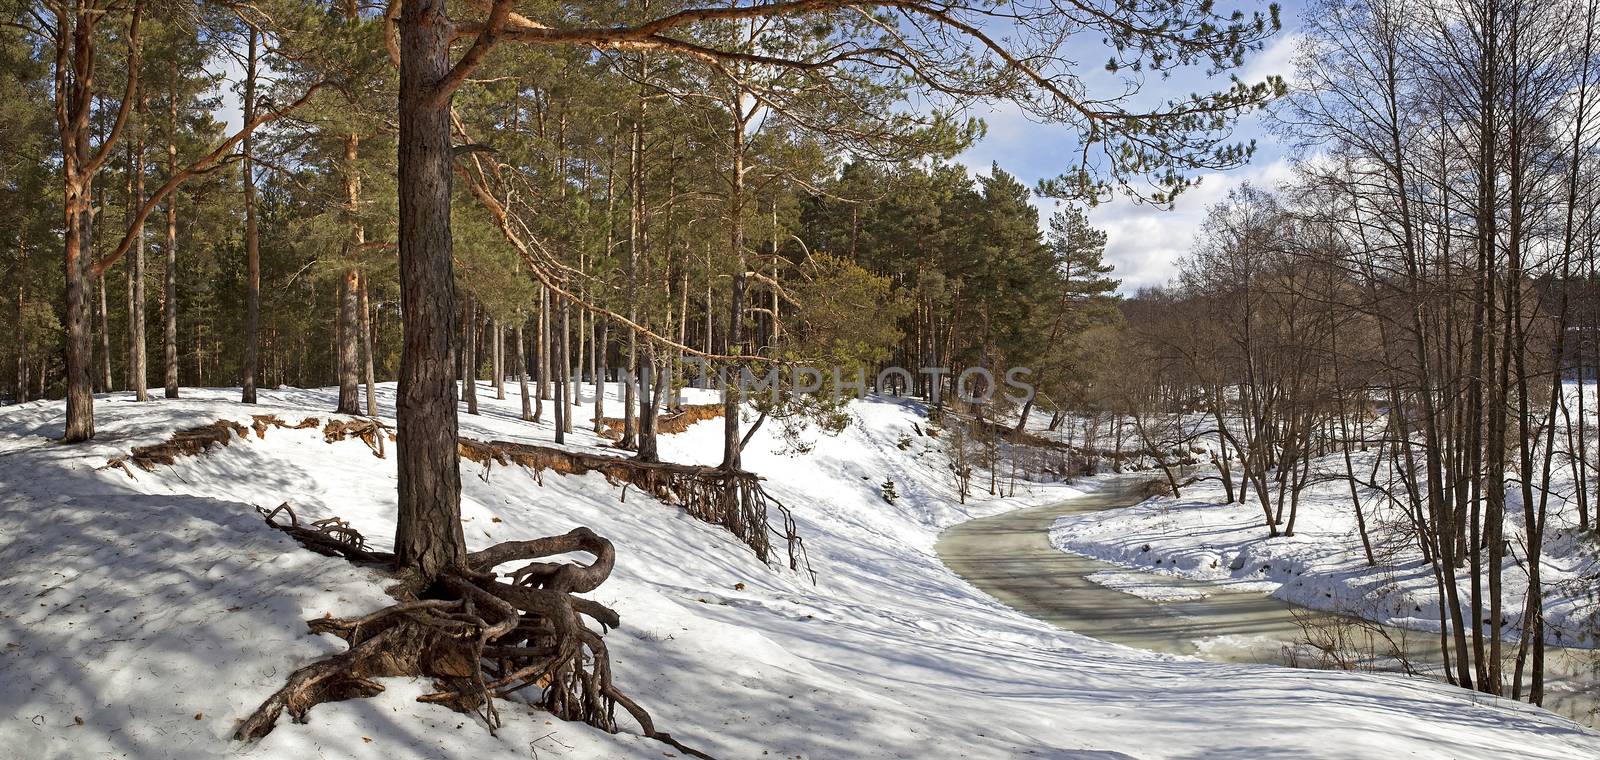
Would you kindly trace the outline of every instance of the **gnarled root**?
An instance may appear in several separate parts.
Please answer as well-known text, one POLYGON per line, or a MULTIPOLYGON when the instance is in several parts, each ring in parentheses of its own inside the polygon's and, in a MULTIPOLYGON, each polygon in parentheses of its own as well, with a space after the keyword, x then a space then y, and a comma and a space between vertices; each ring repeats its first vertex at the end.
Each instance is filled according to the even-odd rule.
POLYGON ((127 467, 130 463, 149 473, 161 465, 174 465, 179 457, 199 455, 214 445, 228 446, 235 434, 241 438, 245 437, 247 428, 239 423, 226 420, 219 420, 213 423, 174 432, 168 440, 157 444, 134 447, 128 455, 111 458, 103 468, 120 468, 132 478, 133 472, 127 467))
MULTIPOLYGON (((610 542, 582 526, 562 535, 527 541, 505 542, 468 555, 465 566, 447 573, 425 588, 403 582, 389 591, 398 598, 396 604, 358 618, 323 618, 307 621, 311 632, 336 635, 351 645, 347 651, 300 668, 235 731, 235 739, 249 741, 268 734, 284 710, 303 723, 310 709, 320 703, 374 695, 384 690, 377 677, 426 676, 434 679, 436 690, 418 699, 478 713, 492 731, 501 724, 495 699, 533 687, 540 691, 529 701, 563 719, 580 721, 615 733, 615 709, 619 704, 638 722, 644 734, 697 758, 707 756, 656 730, 648 714, 614 686, 604 639, 584 619, 592 620, 604 630, 620 625, 616 612, 595 601, 575 596, 596 589, 610 574, 616 556, 610 542), (579 551, 596 557, 589 565, 541 559, 579 551), (525 563, 502 576, 495 572, 500 565, 525 563)), ((302 525, 287 504, 270 511, 261 510, 267 522, 316 551, 365 563, 393 561, 390 554, 371 551, 358 531, 336 518, 302 525)))
POLYGON ((394 440, 393 435, 389 428, 376 418, 367 418, 344 420, 335 418, 328 420, 323 430, 326 443, 333 443, 350 438, 357 438, 363 441, 377 458, 385 458, 385 440, 394 440))
POLYGON ((291 425, 274 415, 267 414, 265 415, 252 415, 252 423, 250 427, 255 431, 258 439, 264 439, 266 431, 270 428, 292 429, 303 429, 316 427, 320 421, 314 417, 305 417, 299 424, 291 425))

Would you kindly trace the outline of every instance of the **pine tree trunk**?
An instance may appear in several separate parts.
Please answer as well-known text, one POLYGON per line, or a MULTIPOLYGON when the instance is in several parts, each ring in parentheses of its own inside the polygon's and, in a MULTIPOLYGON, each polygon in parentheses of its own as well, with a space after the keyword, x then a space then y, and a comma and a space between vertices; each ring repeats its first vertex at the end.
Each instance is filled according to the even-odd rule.
POLYGON ((496 400, 505 400, 503 353, 503 327, 499 319, 491 319, 490 324, 492 339, 492 348, 494 381, 496 392, 496 400))
POLYGON ((706 279, 704 305, 704 336, 703 351, 708 354, 715 353, 713 344, 714 334, 714 315, 713 276, 711 266, 711 253, 709 242, 706 247, 706 279))
POLYGON ((475 300, 469 297, 465 299, 465 310, 463 328, 462 365, 461 373, 462 381, 462 396, 466 403, 468 414, 478 415, 477 382, 478 361, 477 348, 477 326, 478 318, 475 300))
POLYGON ((518 376, 520 397, 522 402, 521 413, 521 419, 531 422, 534 418, 528 380, 528 365, 525 354, 524 329, 525 318, 520 312, 514 330, 514 338, 516 342, 515 361, 515 368, 518 376))
MULTIPOLYGON (((146 332, 146 249, 143 221, 135 229, 129 273, 129 381, 138 402, 149 401, 146 332)), ((143 128, 137 130, 130 161, 132 187, 128 214, 133 217, 133 209, 144 203, 144 158, 145 150, 143 128)), ((139 113, 145 110, 141 102, 139 113)))
POLYGON ((111 357, 105 277, 103 273, 96 278, 95 282, 97 293, 97 329, 99 334, 100 350, 100 377, 102 390, 109 391, 113 388, 111 357))
POLYGON ((347 269, 342 273, 337 290, 337 368, 338 390, 337 412, 341 414, 360 415, 358 353, 357 346, 359 338, 359 272, 354 269, 347 269))
MULTIPOLYGON (((241 371, 242 403, 257 403, 256 379, 259 361, 260 285, 260 266, 258 221, 256 213, 256 190, 253 171, 253 152, 254 140, 253 131, 243 141, 242 179, 244 188, 245 224, 245 242, 247 263, 245 336, 241 371)), ((248 50, 243 98, 243 121, 248 125, 255 117, 255 93, 257 73, 258 41, 256 28, 252 25, 248 32, 248 50)))
MULTIPOLYGON (((572 338, 575 343, 575 360, 571 372, 572 378, 571 401, 574 406, 582 406, 581 387, 586 358, 585 329, 585 314, 580 310, 576 316, 575 331, 572 338)), ((583 254, 580 253, 579 273, 584 272, 583 254)))
POLYGON ((573 372, 572 351, 571 307, 569 301, 563 297, 560 308, 561 316, 560 324, 561 336, 561 362, 560 369, 562 386, 561 397, 563 404, 563 412, 561 416, 561 426, 564 433, 571 433, 573 429, 571 407, 575 406, 571 399, 573 387, 572 376, 573 372))
POLYGON ((16 403, 23 403, 28 400, 29 390, 29 354, 25 328, 27 308, 26 267, 27 258, 25 225, 19 225, 17 232, 17 262, 14 274, 16 289, 16 318, 13 326, 16 361, 14 384, 15 399, 16 403))
POLYGON ((427 582, 465 563, 466 547, 460 520, 457 422, 451 349, 455 301, 450 221, 452 153, 448 98, 436 98, 434 87, 448 72, 451 25, 445 15, 445 0, 408 0, 399 22, 401 52, 398 121, 399 256, 404 340, 398 391, 398 509, 395 547, 397 568, 427 582))
POLYGON ((653 345, 648 345, 642 355, 639 368, 640 380, 640 402, 637 459, 644 462, 659 462, 657 431, 657 413, 664 390, 665 373, 660 372, 656 360, 657 348, 653 345))
MULTIPOLYGON (((83 245, 88 218, 88 187, 74 178, 67 193, 67 211, 64 225, 66 324, 67 355, 65 364, 67 393, 64 442, 89 441, 94 435, 92 377, 90 364, 91 346, 88 325, 87 262, 83 245)), ((41 386, 44 375, 41 371, 41 386)))
POLYGON ((566 318, 566 304, 564 298, 557 304, 555 318, 551 321, 563 334, 553 341, 552 347, 554 355, 552 363, 555 374, 554 381, 555 398, 552 406, 554 413, 554 441, 558 444, 563 444, 568 427, 567 419, 570 415, 570 410, 566 402, 566 398, 569 387, 566 376, 568 342, 565 334, 566 318))
MULTIPOLYGON (((643 221, 643 123, 646 106, 642 94, 635 100, 638 113, 631 132, 630 155, 630 210, 629 257, 627 265, 629 320, 637 324, 639 320, 639 268, 642 262, 644 242, 643 221)), ((638 420, 636 410, 640 393, 638 386, 639 356, 638 333, 629 329, 625 367, 630 377, 623 379, 622 387, 624 414, 622 435, 618 443, 619 448, 630 450, 638 447, 638 420)), ((642 59, 639 70, 643 71, 642 59)))
POLYGON ((96 341, 92 372, 94 385, 102 392, 111 391, 109 343, 107 324, 104 274, 92 275, 92 262, 100 257, 100 251, 94 237, 97 220, 98 209, 102 209, 106 206, 104 186, 100 186, 95 191, 96 199, 89 211, 87 230, 85 234, 84 250, 92 255, 85 262, 86 281, 85 286, 91 288, 90 312, 93 323, 92 328, 95 334, 91 336, 91 341, 96 341))
POLYGON ((370 417, 375 417, 379 414, 375 395, 375 381, 374 330, 369 292, 369 275, 363 273, 360 277, 360 326, 365 364, 366 413, 370 417))
MULTIPOLYGON (((88 230, 93 173, 89 169, 88 131, 93 102, 94 20, 80 13, 72 22, 71 39, 57 39, 58 67, 67 61, 65 53, 70 52, 72 74, 58 71, 56 98, 60 102, 65 99, 66 122, 61 125, 63 196, 63 264, 65 285, 66 329, 65 383, 66 387, 66 416, 63 440, 68 443, 86 441, 94 436, 90 337, 88 331, 86 236, 88 230)), ((41 367, 39 396, 44 396, 45 369, 41 367)))
POLYGON ((594 410, 593 415, 593 429, 598 435, 604 427, 602 420, 605 412, 606 375, 608 371, 607 360, 607 355, 609 351, 609 319, 601 320, 597 318, 600 323, 600 330, 594 353, 596 358, 594 410))
MULTIPOLYGON (((167 224, 163 284, 164 389, 166 398, 173 399, 179 397, 178 348, 177 339, 177 212, 176 205, 178 196, 175 191, 166 200, 166 220, 167 224)), ((175 142, 178 125, 177 94, 175 90, 171 94, 169 109, 169 130, 167 150, 169 178, 177 173, 177 150, 175 142)), ((177 65, 175 61, 170 68, 169 74, 175 87, 178 80, 177 65)))
POLYGON ((552 344, 551 313, 548 288, 540 287, 539 313, 536 340, 536 348, 538 367, 538 402, 536 410, 536 419, 542 416, 543 401, 552 399, 551 372, 554 362, 552 358, 553 348, 552 344))
MULTIPOLYGON (((603 352, 604 348, 598 341, 598 325, 599 319, 598 315, 591 315, 587 322, 587 338, 589 347, 588 358, 589 379, 591 388, 597 397, 601 392, 601 379, 599 375, 599 353, 603 352)), ((598 417, 593 421, 598 424, 598 417)))
MULTIPOLYGON (((746 282, 744 249, 744 179, 745 123, 741 114, 732 133, 733 148, 728 209, 730 224, 730 249, 736 261, 736 268, 732 282, 728 330, 728 354, 742 354, 742 327, 746 282)), ((739 469, 741 465, 741 443, 739 415, 740 398, 737 392, 739 367, 731 367, 729 373, 728 388, 724 389, 724 448, 722 468, 731 471, 739 469)))

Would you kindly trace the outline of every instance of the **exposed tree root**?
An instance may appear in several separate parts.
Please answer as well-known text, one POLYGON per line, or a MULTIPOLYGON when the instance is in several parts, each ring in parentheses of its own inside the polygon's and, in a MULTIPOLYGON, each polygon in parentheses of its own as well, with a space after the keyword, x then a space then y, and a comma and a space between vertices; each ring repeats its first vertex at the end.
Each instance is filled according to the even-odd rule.
MULTIPOLYGON (((685 405, 675 411, 659 415, 656 419, 656 434, 673 434, 685 432, 694 423, 707 420, 721 418, 724 412, 723 404, 711 404, 685 405)), ((622 418, 602 417, 601 421, 605 429, 601 434, 612 440, 619 440, 625 423, 622 418)))
MULTIPOLYGON (((507 441, 482 441, 461 436, 458 447, 462 457, 482 465, 485 479, 492 465, 519 465, 539 476, 547 469, 563 474, 602 473, 611 484, 623 486, 622 499, 630 485, 667 504, 678 506, 697 519, 723 527, 752 549, 763 562, 772 562, 774 536, 786 543, 789 569, 800 570, 802 565, 815 581, 802 539, 789 509, 765 492, 759 476, 746 471, 670 463, 652 462, 507 441), (773 527, 769 514, 774 508, 781 519, 781 529, 773 527)), ((244 439, 251 428, 262 439, 269 428, 297 429, 316 428, 319 419, 310 416, 292 425, 272 415, 254 415, 250 426, 222 419, 208 425, 180 431, 161 444, 134 448, 130 454, 111 458, 103 468, 119 468, 133 478, 129 463, 151 472, 158 465, 173 465, 179 457, 201 455, 213 444, 229 445, 232 433, 244 439)), ((377 458, 385 457, 386 442, 395 440, 392 430, 373 418, 331 419, 323 426, 323 438, 329 444, 355 437, 365 443, 377 458)), ((308 543, 328 544, 296 532, 317 529, 296 524, 284 528, 308 543)), ((334 552, 352 559, 362 559, 342 550, 334 552)))
MULTIPOLYGON (((311 708, 320 703, 374 695, 384 690, 376 679, 386 677, 431 677, 436 690, 418 699, 478 714, 493 732, 502 722, 494 699, 532 688, 540 695, 529 701, 563 719, 579 721, 616 733, 615 707, 622 706, 649 736, 694 757, 709 757, 657 730, 647 712, 615 687, 602 635, 588 626, 585 616, 607 630, 621 623, 614 610, 576 595, 596 589, 610 574, 615 557, 611 542, 582 527, 560 536, 502 543, 468 555, 466 565, 423 589, 404 580, 390 591, 398 603, 358 618, 324 618, 307 621, 311 632, 336 635, 349 643, 349 650, 300 668, 235 731, 234 738, 249 741, 268 734, 285 709, 295 721, 304 723, 311 708), (541 561, 549 557, 581 551, 596 557, 591 564, 541 561), (500 565, 525 562, 502 576, 495 573, 500 565)), ((287 503, 264 514, 266 521, 320 553, 344 556, 361 563, 388 562, 392 556, 367 549, 362 535, 337 518, 301 525, 287 503)))
POLYGON ((325 442, 333 443, 350 438, 358 438, 366 444, 376 457, 385 458, 385 441, 394 441, 394 436, 388 427, 375 418, 359 418, 350 420, 330 419, 323 430, 325 442))
POLYGON ((369 551, 364 537, 347 522, 336 517, 327 518, 307 524, 301 524, 292 508, 286 502, 271 511, 256 508, 268 524, 291 535, 308 549, 327 556, 339 556, 361 564, 391 564, 394 558, 392 553, 369 551), (287 522, 281 522, 277 519, 281 515, 287 515, 287 522))
POLYGON ((712 467, 637 460, 506 441, 481 441, 464 437, 458 439, 461 457, 483 465, 485 476, 492 465, 518 465, 539 474, 547 468, 562 474, 602 473, 611 484, 631 485, 668 504, 679 506, 694 518, 723 527, 753 549, 762 562, 771 561, 773 535, 787 541, 789 568, 810 570, 803 542, 788 509, 764 491, 760 477, 747 471, 729 471, 712 467), (772 528, 769 518, 769 507, 776 508, 783 519, 783 531, 772 528))
POLYGON ((299 424, 291 425, 275 416, 276 415, 252 415, 253 422, 251 426, 255 431, 258 439, 264 439, 267 428, 296 429, 313 428, 320 424, 318 419, 314 417, 304 418, 299 424))
POLYGON ((128 455, 112 458, 100 469, 115 468, 121 469, 131 477, 134 473, 127 467, 130 463, 147 472, 154 471, 158 465, 173 465, 179 457, 201 454, 214 444, 228 446, 235 433, 241 438, 246 436, 246 426, 224 419, 207 425, 181 430, 173 433, 167 441, 157 444, 134 447, 128 455))

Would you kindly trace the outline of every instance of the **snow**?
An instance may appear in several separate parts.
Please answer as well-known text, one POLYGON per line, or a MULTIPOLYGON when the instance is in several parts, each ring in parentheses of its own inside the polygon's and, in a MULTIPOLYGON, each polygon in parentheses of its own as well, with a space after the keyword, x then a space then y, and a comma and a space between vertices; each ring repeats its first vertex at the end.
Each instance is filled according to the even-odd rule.
MULTIPOLYGON (((1385 624, 1438 632, 1439 593, 1434 576, 1416 548, 1405 513, 1364 488, 1362 504, 1378 564, 1369 566, 1361 543, 1348 485, 1334 478, 1344 472, 1344 462, 1338 455, 1316 460, 1313 467, 1329 476, 1308 488, 1301 497, 1295 535, 1269 538, 1260 505, 1253 494, 1245 504, 1227 503, 1222 484, 1213 478, 1182 489, 1182 498, 1160 497, 1129 508, 1059 518, 1052 531, 1052 543, 1064 550, 1143 571, 1208 582, 1231 589, 1267 593, 1296 605, 1354 615, 1385 624)), ((1582 538, 1574 523, 1575 508, 1556 496, 1553 500, 1545 544, 1542 577, 1545 588, 1547 641, 1556 645, 1593 647, 1600 632, 1600 601, 1594 597, 1593 579, 1600 576, 1600 553, 1593 538, 1582 538)), ((1518 557, 1508 557, 1504 568, 1507 635, 1514 639, 1519 628, 1527 580, 1518 557)), ((1508 490, 1506 535, 1520 557, 1523 538, 1519 489, 1508 490)), ((1354 466, 1360 473, 1371 469, 1370 455, 1359 455, 1354 466)), ((1459 580, 1463 600, 1470 589, 1470 573, 1463 571, 1459 580)), ((1554 484, 1555 493, 1571 493, 1570 480, 1554 484)))
POLYGON ((1205 598, 1208 594, 1203 590, 1190 587, 1183 587, 1168 583, 1164 583, 1152 575, 1112 569, 1108 569, 1089 574, 1086 578, 1105 587, 1153 601, 1185 601, 1205 598))
MULTIPOLYGON (((674 737, 719 757, 900 758, 1319 756, 1573 757, 1600 754, 1600 735, 1545 712, 1414 679, 1215 663, 1136 651, 1066 632, 1007 609, 954 576, 931 553, 939 530, 968 518, 1071 496, 1073 486, 1031 483, 1010 498, 956 501, 941 440, 917 433, 921 410, 911 402, 879 399, 853 404, 857 424, 800 455, 786 450, 768 425, 746 451, 745 465, 768 478, 768 491, 793 509, 819 578, 763 565, 731 535, 593 474, 575 478, 463 463, 463 523, 471 547, 588 526, 617 544, 613 578, 590 595, 620 612, 624 625, 606 635, 617 679, 674 737), (894 479, 899 498, 889 504, 880 495, 884 479, 894 479)), ((506 724, 494 737, 471 717, 414 701, 428 684, 392 679, 379 697, 317 706, 304 726, 285 719, 255 746, 228 741, 235 723, 281 684, 288 672, 343 645, 305 632, 306 618, 359 613, 385 604, 378 576, 306 551, 262 523, 254 508, 289 501, 304 518, 344 517, 384 548, 394 527, 394 459, 376 457, 359 441, 325 444, 319 430, 274 429, 151 473, 101 469, 107 458, 194 425, 270 412, 291 423, 333 408, 330 390, 265 391, 258 409, 236 404, 236 389, 184 389, 185 399, 136 403, 123 393, 98 397, 96 441, 75 447, 56 444, 63 422, 60 402, 37 402, 0 409, 0 487, 9 495, 0 517, 0 746, 15 757, 469 758, 479 756, 561 758, 670 757, 673 750, 630 733, 610 735, 526 708, 503 707, 506 724)), ((549 443, 552 427, 521 422, 514 387, 498 402, 487 384, 478 389, 484 415, 461 417, 466 436, 549 443)), ((661 439, 664 459, 714 463, 720 456, 720 420, 661 439)), ((380 387, 380 414, 393 420, 393 386, 380 387)), ((603 441, 580 429, 571 445, 599 450, 603 441)))

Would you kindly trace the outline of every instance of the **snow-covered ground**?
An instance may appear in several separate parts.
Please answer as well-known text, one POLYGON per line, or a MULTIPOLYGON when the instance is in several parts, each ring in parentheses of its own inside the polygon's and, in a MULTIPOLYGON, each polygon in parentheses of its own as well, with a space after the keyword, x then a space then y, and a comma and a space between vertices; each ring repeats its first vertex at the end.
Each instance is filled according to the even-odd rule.
MULTIPOLYGON (((624 625, 607 636, 618 682, 680 740, 723 758, 1134 757, 1302 756, 1577 757, 1600 754, 1600 736, 1548 713, 1415 679, 1212 663, 1139 652, 1052 628, 1003 607, 954 576, 933 557, 932 544, 941 528, 971 517, 1070 496, 1072 487, 1034 484, 1011 498, 955 502, 941 440, 918 434, 919 409, 907 402, 877 399, 852 406, 857 425, 803 454, 786 453, 768 425, 746 451, 745 466, 769 478, 768 490, 793 509, 820 580, 763 565, 726 533, 595 476, 569 477, 463 464, 463 523, 472 547, 589 526, 617 544, 613 577, 591 596, 619 610, 624 625), (886 477, 901 497, 889 504, 880 495, 886 477)), ((343 645, 305 632, 304 618, 364 611, 385 604, 378 576, 309 552, 263 524, 252 507, 290 502, 306 518, 341 515, 384 547, 394 527, 394 464, 356 441, 327 444, 318 430, 274 430, 150 473, 100 469, 108 458, 193 425, 269 412, 293 423, 333 407, 331 392, 284 389, 265 393, 259 409, 235 404, 235 390, 185 390, 185 400, 136 403, 123 393, 98 397, 96 441, 76 447, 51 442, 63 430, 60 402, 38 402, 0 409, 0 745, 0 755, 31 758, 165 757, 570 758, 671 757, 671 749, 631 734, 609 735, 529 710, 501 709, 507 724, 493 737, 471 717, 414 701, 426 683, 393 680, 378 698, 317 706, 304 726, 287 720, 256 746, 229 742, 233 726, 300 665, 343 645)), ((551 427, 521 422, 513 388, 501 403, 483 386, 483 416, 462 416, 464 435, 549 443, 551 427)), ((664 459, 714 463, 720 456, 720 421, 662 438, 664 459)), ((392 387, 383 387, 380 412, 392 418, 392 387)), ((599 447, 600 439, 580 431, 574 444, 599 447)))
MULTIPOLYGON (((1062 517, 1052 529, 1052 542, 1064 550, 1133 568, 1211 582, 1220 586, 1263 592, 1302 606, 1350 614, 1395 626, 1433 632, 1439 631, 1439 592, 1430 565, 1422 560, 1404 512, 1366 488, 1359 490, 1377 564, 1369 566, 1361 543, 1348 484, 1335 478, 1345 472, 1342 458, 1333 455, 1313 464, 1330 477, 1309 487, 1301 497, 1295 535, 1269 538, 1260 504, 1253 495, 1245 504, 1226 502, 1222 484, 1213 478, 1185 488, 1180 498, 1158 497, 1125 509, 1062 517)), ((1570 477, 1554 487, 1542 562, 1547 642, 1562 646, 1594 647, 1600 630, 1600 599, 1595 598, 1600 576, 1600 542, 1576 529, 1575 509, 1558 495, 1572 492, 1570 477)), ((1521 559, 1523 539, 1520 488, 1508 490, 1506 534, 1514 549, 1503 567, 1507 634, 1514 637, 1520 626, 1527 578, 1521 559)), ((1459 579, 1462 600, 1468 598, 1471 575, 1463 570, 1459 579)), ((1355 466, 1360 473, 1371 469, 1369 455, 1360 455, 1355 466)))

